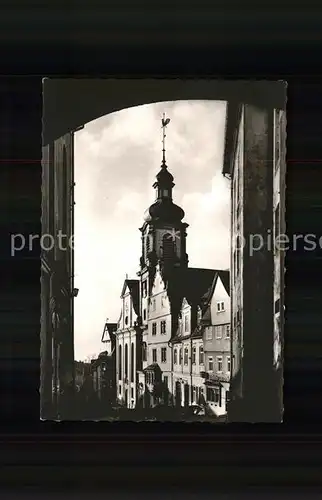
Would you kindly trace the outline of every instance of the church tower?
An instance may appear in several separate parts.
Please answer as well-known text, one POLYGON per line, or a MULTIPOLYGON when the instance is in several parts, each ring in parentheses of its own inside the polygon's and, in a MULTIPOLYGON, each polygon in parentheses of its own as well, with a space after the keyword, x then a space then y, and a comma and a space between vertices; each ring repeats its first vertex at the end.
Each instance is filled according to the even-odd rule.
POLYGON ((174 179, 167 166, 165 156, 165 129, 171 119, 163 117, 162 121, 163 139, 163 157, 160 171, 156 176, 156 180, 152 187, 155 189, 155 201, 146 211, 144 215, 144 224, 140 229, 142 237, 142 252, 140 260, 140 270, 138 274, 141 278, 142 318, 143 325, 147 323, 148 300, 150 296, 156 269, 158 264, 165 284, 169 281, 174 272, 187 269, 188 263, 188 257, 186 251, 186 229, 189 225, 181 221, 185 214, 182 208, 173 203, 173 198, 172 193, 174 185, 174 179))

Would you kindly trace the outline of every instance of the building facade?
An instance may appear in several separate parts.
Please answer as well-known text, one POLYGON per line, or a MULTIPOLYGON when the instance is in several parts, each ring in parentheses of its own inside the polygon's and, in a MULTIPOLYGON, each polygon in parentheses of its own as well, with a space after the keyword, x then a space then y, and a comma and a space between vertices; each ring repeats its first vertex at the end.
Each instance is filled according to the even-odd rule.
POLYGON ((209 295, 208 305, 202 319, 203 327, 203 338, 206 378, 205 379, 207 405, 217 416, 225 414, 227 410, 227 402, 229 397, 231 366, 230 323, 231 318, 230 295, 230 278, 229 271, 218 271, 213 281, 212 289, 209 295))
POLYGON ((274 226, 273 220, 274 150, 274 110, 258 108, 250 105, 241 105, 237 103, 229 103, 227 109, 226 136, 223 173, 231 179, 231 275, 230 279, 231 301, 231 391, 228 412, 228 420, 249 421, 281 421, 281 401, 277 394, 282 382, 274 367, 274 345, 275 341, 274 314, 274 260, 271 242, 274 226))
POLYGON ((73 232, 74 181, 73 174, 74 150, 74 136, 72 131, 43 148, 42 175, 42 210, 41 269, 41 378, 40 383, 41 417, 45 419, 55 418, 68 418, 68 409, 74 389, 74 342, 73 323, 74 279, 73 232))
POLYGON ((106 409, 108 411, 116 402, 116 362, 115 355, 116 353, 115 349, 110 353, 106 351, 101 352, 96 360, 92 360, 91 365, 91 370, 93 381, 93 388, 97 395, 99 400, 106 409))
POLYGON ((142 339, 141 322, 139 306, 140 302, 139 293, 139 280, 134 280, 126 279, 124 283, 121 295, 122 305, 120 316, 115 333, 116 339, 116 374, 117 398, 119 402, 129 408, 133 408, 137 405, 138 389, 137 371, 142 370, 142 339))
POLYGON ((205 392, 204 379, 202 375, 204 371, 204 350, 203 346, 201 318, 207 299, 207 297, 217 270, 193 268, 188 268, 183 283, 184 294, 181 307, 177 332, 173 340, 173 388, 176 406, 187 406, 200 403, 205 397, 205 392))

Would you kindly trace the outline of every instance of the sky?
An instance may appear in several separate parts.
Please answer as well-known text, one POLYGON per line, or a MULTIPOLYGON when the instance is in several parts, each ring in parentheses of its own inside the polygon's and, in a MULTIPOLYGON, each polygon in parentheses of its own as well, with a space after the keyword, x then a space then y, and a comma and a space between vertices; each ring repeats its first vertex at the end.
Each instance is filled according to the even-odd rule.
POLYGON ((127 109, 107 115, 91 122, 75 134, 75 233, 74 237, 75 259, 75 287, 79 288, 79 293, 75 301, 74 324, 75 338, 75 360, 82 360, 96 355, 104 349, 101 338, 105 320, 117 323, 120 313, 121 303, 120 296, 126 274, 133 279, 137 278, 141 248, 141 234, 139 229, 143 224, 144 211, 155 201, 152 185, 160 168, 162 157, 162 140, 161 119, 164 112, 170 120, 166 135, 166 164, 174 177, 173 202, 185 209, 184 221, 188 223, 187 250, 190 267, 229 269, 230 259, 230 183, 222 174, 224 143, 226 102, 220 101, 176 101, 150 104, 127 109))

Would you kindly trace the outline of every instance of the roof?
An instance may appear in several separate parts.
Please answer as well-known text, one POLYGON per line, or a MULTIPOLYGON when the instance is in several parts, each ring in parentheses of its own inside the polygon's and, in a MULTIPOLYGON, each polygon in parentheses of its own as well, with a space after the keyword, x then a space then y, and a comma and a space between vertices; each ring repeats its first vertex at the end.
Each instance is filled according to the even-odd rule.
MULTIPOLYGON (((187 268, 180 278, 182 298, 185 298, 192 307, 200 306, 202 311, 207 303, 208 295, 215 277, 217 275, 218 271, 214 269, 194 268, 187 268)), ((183 337, 181 333, 178 330, 172 340, 173 342, 182 341, 183 337)), ((196 329, 190 334, 194 337, 198 337, 201 334, 196 329)), ((189 338, 188 334, 185 338, 189 338)))
POLYGON ((203 307, 207 298, 210 289, 212 285, 214 279, 218 271, 214 269, 192 268, 188 268, 183 278, 182 287, 183 295, 191 306, 192 305, 203 307))
POLYGON ((218 276, 221 280, 226 291, 229 296, 230 294, 230 271, 228 270, 217 270, 211 286, 208 291, 206 304, 208 305, 209 304, 211 300, 217 284, 218 278, 218 276))
POLYGON ((226 271, 219 271, 218 274, 228 295, 230 296, 230 271, 228 270, 224 270, 226 271))
POLYGON ((143 370, 145 372, 147 371, 160 372, 161 370, 160 366, 156 363, 152 363, 143 370))
POLYGON ((102 335, 101 342, 107 342, 112 340, 111 338, 111 334, 117 330, 117 323, 105 323, 102 335), (107 334, 109 335, 106 335, 107 334))
POLYGON ((129 279, 125 279, 122 290, 121 297, 123 297, 126 289, 128 286, 131 297, 132 297, 133 302, 133 307, 135 312, 139 317, 139 284, 139 280, 129 279))
POLYGON ((210 306, 211 302, 219 276, 227 293, 230 297, 230 270, 217 270, 216 274, 213 280, 212 285, 209 290, 207 295, 207 299, 205 302, 205 306, 203 312, 202 318, 202 322, 204 325, 211 324, 211 311, 210 306))

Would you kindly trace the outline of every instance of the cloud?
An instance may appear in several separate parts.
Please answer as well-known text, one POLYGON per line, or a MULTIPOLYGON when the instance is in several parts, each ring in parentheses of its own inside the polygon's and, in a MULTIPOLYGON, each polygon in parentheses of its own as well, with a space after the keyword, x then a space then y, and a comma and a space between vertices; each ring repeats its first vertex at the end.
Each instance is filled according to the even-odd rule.
POLYGON ((162 152, 161 118, 164 111, 170 119, 166 140, 166 157, 168 166, 175 179, 174 202, 185 210, 185 220, 188 224, 187 248, 190 265, 194 267, 225 268, 229 267, 229 243, 230 215, 229 210, 230 190, 229 181, 221 175, 223 156, 225 113, 225 103, 212 101, 178 101, 169 103, 158 103, 131 108, 105 116, 88 124, 75 135, 75 285, 80 290, 75 302, 75 358, 81 359, 101 349, 100 340, 106 316, 112 321, 117 321, 120 311, 120 295, 126 273, 132 278, 136 278, 141 250, 141 234, 138 228, 142 226, 144 212, 154 200, 153 182, 161 164, 162 152))

